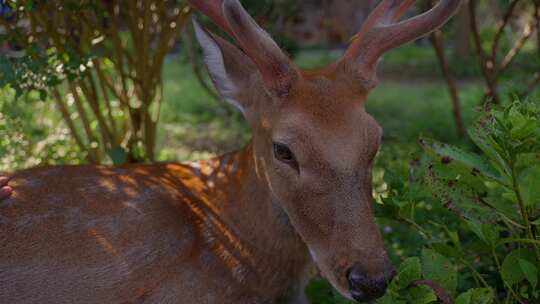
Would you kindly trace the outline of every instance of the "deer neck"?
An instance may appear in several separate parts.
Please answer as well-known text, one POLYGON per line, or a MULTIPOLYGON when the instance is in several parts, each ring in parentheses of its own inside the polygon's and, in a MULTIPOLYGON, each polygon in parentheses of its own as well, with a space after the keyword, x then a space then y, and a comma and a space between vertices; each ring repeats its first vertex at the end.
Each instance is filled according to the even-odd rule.
POLYGON ((207 202, 219 217, 220 229, 226 235, 224 239, 229 248, 235 248, 231 255, 238 258, 239 262, 238 269, 233 273, 240 282, 261 286, 279 288, 306 267, 308 260, 308 255, 305 245, 290 223, 287 216, 276 201, 272 198, 269 187, 265 179, 256 168, 256 162, 252 145, 248 144, 245 148, 236 152, 226 154, 213 159, 196 163, 199 168, 207 190, 205 194, 207 202))

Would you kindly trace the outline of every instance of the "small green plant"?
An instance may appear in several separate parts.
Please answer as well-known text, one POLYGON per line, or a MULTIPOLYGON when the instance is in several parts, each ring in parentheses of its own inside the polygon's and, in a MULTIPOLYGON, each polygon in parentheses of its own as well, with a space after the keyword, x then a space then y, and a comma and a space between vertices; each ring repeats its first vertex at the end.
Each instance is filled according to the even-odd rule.
POLYGON ((521 103, 517 102, 505 108, 493 111, 478 121, 468 133, 480 153, 467 152, 452 146, 425 139, 420 142, 430 158, 429 165, 425 172, 427 186, 442 205, 460 218, 460 224, 454 241, 443 243, 441 249, 451 247, 446 254, 460 260, 466 261, 478 272, 473 277, 477 285, 494 289, 505 303, 528 303, 540 301, 538 282, 540 262, 540 243, 537 230, 540 220, 540 109, 534 103, 521 103), (459 241, 459 236, 468 234, 475 235, 465 243, 459 241), (489 281, 485 279, 483 274, 489 274, 489 281))

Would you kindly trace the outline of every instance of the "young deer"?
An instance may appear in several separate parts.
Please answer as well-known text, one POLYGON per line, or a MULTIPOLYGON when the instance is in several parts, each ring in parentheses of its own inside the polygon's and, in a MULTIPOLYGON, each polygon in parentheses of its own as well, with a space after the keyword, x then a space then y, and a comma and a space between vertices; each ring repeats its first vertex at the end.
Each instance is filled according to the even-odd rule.
POLYGON ((306 303, 302 289, 309 263, 314 261, 324 276, 346 297, 360 301, 367 301, 380 297, 394 274, 372 214, 371 166, 380 144, 381 129, 364 108, 368 93, 376 84, 375 70, 379 59, 384 52, 431 32, 446 22, 459 6, 461 0, 441 0, 431 11, 399 23, 399 19, 415 0, 383 0, 370 16, 340 61, 320 70, 300 71, 244 10, 237 0, 192 1, 193 5, 212 19, 235 39, 240 48, 204 30, 195 21, 195 28, 211 78, 223 98, 239 108, 253 129, 253 140, 243 149, 214 159, 186 164, 131 165, 121 167, 80 166, 33 169, 15 173, 10 183, 15 190, 12 196, 0 204, 0 303, 274 303, 279 302, 306 303))

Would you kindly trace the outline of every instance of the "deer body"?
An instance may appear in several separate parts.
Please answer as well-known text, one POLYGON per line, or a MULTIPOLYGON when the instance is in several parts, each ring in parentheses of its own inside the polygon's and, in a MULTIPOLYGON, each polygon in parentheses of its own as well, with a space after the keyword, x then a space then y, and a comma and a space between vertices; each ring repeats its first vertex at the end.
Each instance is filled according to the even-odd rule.
POLYGON ((399 19, 415 0, 383 0, 367 20, 342 59, 326 68, 304 72, 293 65, 268 34, 261 29, 236 0, 191 0, 192 4, 233 37, 240 47, 206 31, 194 21, 196 35, 201 45, 210 76, 221 96, 241 111, 253 130, 253 139, 245 149, 207 162, 145 166, 107 167, 64 167, 28 170, 15 174, 10 185, 15 193, 0 209, 0 302, 15 303, 220 303, 304 303, 302 281, 312 259, 321 273, 343 296, 359 301, 370 301, 382 296, 395 273, 386 253, 372 210, 371 167, 381 141, 382 130, 364 108, 369 92, 377 82, 375 72, 378 60, 384 52, 424 35, 444 24, 459 6, 461 0, 441 0, 431 11, 399 23, 399 19))
POLYGON ((270 200, 266 189, 259 182, 251 165, 252 157, 244 157, 252 151, 249 145, 245 150, 218 158, 188 165, 179 164, 137 165, 121 167, 100 167, 80 166, 33 169, 16 173, 10 181, 17 192, 0 207, 0 303, 275 303, 278 299, 299 296, 301 276, 310 261, 305 246, 283 214, 270 200))

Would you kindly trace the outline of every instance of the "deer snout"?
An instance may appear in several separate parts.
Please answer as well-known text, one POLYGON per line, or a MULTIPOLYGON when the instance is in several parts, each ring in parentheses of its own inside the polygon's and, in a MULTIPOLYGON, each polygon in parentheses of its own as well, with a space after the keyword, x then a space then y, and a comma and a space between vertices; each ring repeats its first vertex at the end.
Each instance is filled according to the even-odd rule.
POLYGON ((396 274, 395 268, 388 263, 387 269, 382 273, 375 275, 369 275, 359 266, 352 266, 347 272, 347 280, 349 284, 349 290, 352 297, 359 302, 367 302, 382 297, 385 293, 388 286, 396 274))

